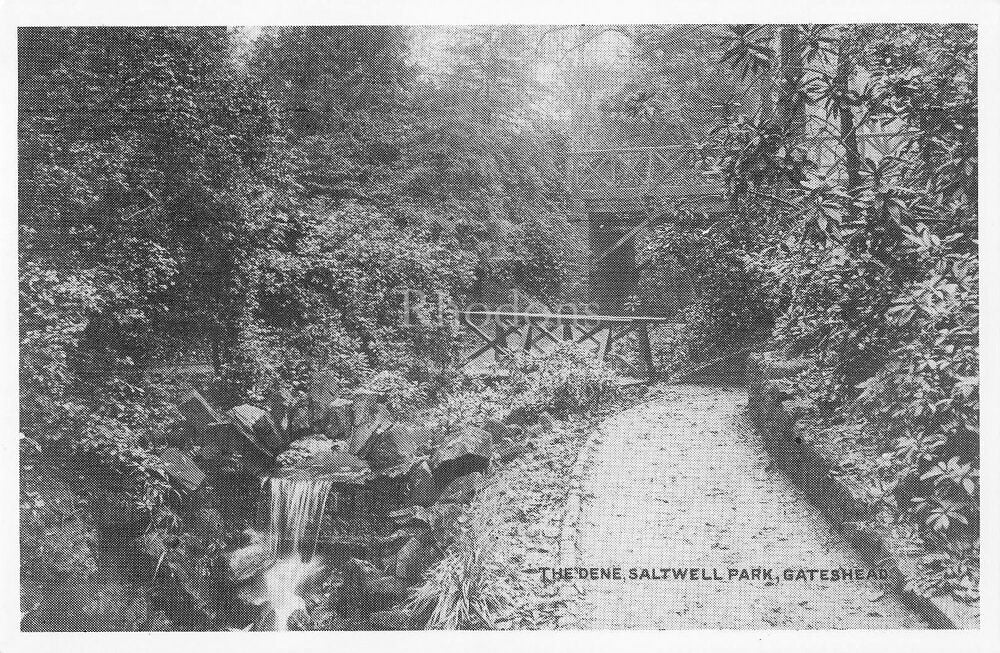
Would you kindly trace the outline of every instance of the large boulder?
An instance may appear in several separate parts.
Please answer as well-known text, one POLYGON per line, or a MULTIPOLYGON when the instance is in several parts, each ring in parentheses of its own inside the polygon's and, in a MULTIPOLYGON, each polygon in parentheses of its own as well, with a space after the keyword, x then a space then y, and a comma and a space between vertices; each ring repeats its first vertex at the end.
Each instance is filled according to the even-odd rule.
POLYGON ((248 581, 258 574, 272 567, 277 560, 268 544, 263 539, 244 547, 227 553, 222 556, 222 561, 227 579, 236 584, 241 584, 248 581))
POLYGON ((483 473, 487 471, 493 451, 493 439, 489 432, 481 428, 469 425, 464 425, 449 431, 431 459, 431 466, 435 479, 440 487, 445 487, 455 479, 477 471, 483 473))
POLYGON ((344 582, 341 588, 339 606, 341 613, 348 614, 369 613, 375 611, 388 609, 405 601, 408 596, 408 587, 404 582, 397 578, 385 574, 369 561, 353 558, 349 558, 344 567, 344 582))
POLYGON ((191 457, 175 448, 167 448, 159 455, 164 464, 164 468, 173 486, 188 492, 194 492, 199 488, 207 476, 194 461, 191 457))
POLYGON ((327 451, 298 461, 294 466, 280 471, 276 476, 283 477, 330 480, 335 483, 351 485, 361 485, 371 472, 369 466, 361 459, 348 453, 340 451, 327 451))
POLYGON ((493 459, 499 463, 507 463, 526 453, 528 449, 527 443, 528 437, 525 429, 517 425, 507 424, 491 419, 486 419, 481 427, 492 435, 494 448, 493 459))
POLYGON ((213 605, 216 605, 215 586, 208 577, 201 572, 205 559, 199 556, 199 551, 204 552, 204 543, 196 536, 186 533, 178 535, 161 528, 146 532, 142 539, 142 549, 153 572, 153 581, 170 588, 169 594, 174 604, 169 613, 183 614, 190 627, 206 630, 215 619, 216 615, 213 605))
POLYGON ((404 485, 404 496, 407 503, 416 506, 428 507, 434 504, 440 494, 440 490, 427 460, 422 460, 413 464, 408 471, 404 485))
POLYGON ((204 444, 209 425, 224 421, 224 419, 197 390, 192 389, 185 395, 177 406, 178 410, 184 417, 188 426, 194 434, 196 443, 204 444))
POLYGON ((256 406, 244 404, 235 407, 226 413, 231 420, 245 431, 253 436, 256 441, 273 453, 281 451, 286 444, 284 436, 275 424, 270 413, 256 406))
POLYGON ((348 451, 353 454, 358 454, 373 434, 384 432, 394 423, 394 419, 378 393, 358 389, 352 393, 353 407, 352 413, 353 423, 348 444, 348 451))
POLYGON ((370 434, 363 445, 358 448, 357 455, 369 462, 373 469, 378 470, 386 469, 409 462, 422 453, 428 451, 435 436, 435 432, 425 427, 416 425, 400 423, 394 423, 384 429, 370 434))
POLYGON ((472 472, 472 473, 458 478, 452 481, 443 491, 437 501, 438 504, 467 504, 471 503, 477 491, 482 488, 485 482, 485 476, 480 472, 472 472))
POLYGON ((426 537, 416 536, 408 540, 396 555, 395 564, 395 577, 408 583, 414 583, 422 579, 426 571, 442 557, 442 551, 432 539, 426 537))

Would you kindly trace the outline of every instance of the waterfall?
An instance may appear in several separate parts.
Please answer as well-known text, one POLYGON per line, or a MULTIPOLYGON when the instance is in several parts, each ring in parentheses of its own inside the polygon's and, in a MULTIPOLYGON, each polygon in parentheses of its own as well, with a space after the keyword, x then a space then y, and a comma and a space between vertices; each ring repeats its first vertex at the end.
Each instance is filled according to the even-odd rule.
POLYGON ((308 562, 316 552, 325 506, 332 487, 332 481, 328 480, 293 478, 272 478, 265 482, 269 490, 269 507, 267 537, 273 555, 278 558, 298 556, 303 562, 308 562))
POLYGON ((267 602, 275 614, 274 631, 286 631, 288 620, 295 611, 306 607, 305 599, 298 593, 300 587, 323 568, 316 558, 306 563, 296 555, 279 561, 266 572, 264 578, 264 589, 267 602))
POLYGON ((271 477, 263 480, 262 487, 268 491, 267 504, 268 509, 265 545, 277 561, 263 574, 263 599, 275 613, 274 630, 286 631, 288 619, 296 609, 305 608, 305 601, 299 593, 304 584, 324 569, 316 556, 320 531, 328 497, 332 489, 332 481, 307 478, 283 478, 271 477))

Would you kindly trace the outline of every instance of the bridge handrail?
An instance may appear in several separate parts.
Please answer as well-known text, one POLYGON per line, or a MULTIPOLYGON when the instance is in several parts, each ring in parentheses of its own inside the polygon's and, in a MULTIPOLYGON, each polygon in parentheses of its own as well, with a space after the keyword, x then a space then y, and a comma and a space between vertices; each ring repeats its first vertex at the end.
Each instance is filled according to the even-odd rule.
POLYGON ((582 313, 576 314, 572 313, 566 314, 546 313, 512 312, 488 311, 461 311, 461 315, 465 317, 472 315, 490 317, 517 317, 529 319, 548 319, 622 323, 631 322, 664 323, 671 322, 671 318, 651 316, 607 315, 598 315, 582 313))
POLYGON ((567 153, 568 156, 573 156, 614 153, 640 152, 687 149, 695 150, 699 148, 695 145, 679 144, 674 145, 652 146, 636 146, 624 148, 610 148, 588 149, 573 151, 567 153))
MULTIPOLYGON (((675 184, 686 177, 685 172, 693 174, 696 170, 685 165, 663 167, 656 153, 680 153, 683 157, 707 150, 703 145, 691 143, 619 148, 596 148, 576 150, 568 153, 568 170, 573 193, 579 195, 611 195, 622 190, 646 189, 647 193, 670 194, 670 189, 686 189, 700 182, 706 187, 722 185, 718 182, 693 178, 675 184)), ((840 136, 827 132, 804 135, 795 146, 804 149, 825 174, 842 175, 845 157, 840 136)), ((857 133, 863 157, 873 153, 885 155, 897 154, 894 150, 899 144, 893 145, 894 138, 904 140, 914 132, 905 130, 857 133)), ((696 194, 705 195, 701 188, 696 194)))

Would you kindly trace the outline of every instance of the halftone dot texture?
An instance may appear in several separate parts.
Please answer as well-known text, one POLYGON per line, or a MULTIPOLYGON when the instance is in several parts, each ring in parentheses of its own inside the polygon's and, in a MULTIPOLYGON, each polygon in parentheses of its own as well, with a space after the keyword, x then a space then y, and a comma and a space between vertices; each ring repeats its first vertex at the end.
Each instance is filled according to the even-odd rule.
POLYGON ((728 569, 771 568, 779 578, 785 569, 870 569, 870 561, 863 560, 780 470, 774 468, 762 442, 745 421, 746 393, 742 390, 683 385, 669 388, 661 398, 622 413, 603 424, 604 434, 584 481, 578 560, 582 567, 622 567, 626 580, 576 581, 584 596, 580 627, 600 629, 890 629, 927 627, 883 590, 877 581, 785 581, 769 584, 762 580, 627 580, 629 568, 696 568, 728 578, 728 569))
MULTIPOLYGON (((645 246, 658 227, 673 222, 678 228, 703 231, 727 211, 722 182, 703 173, 694 146, 725 113, 750 110, 775 90, 759 78, 746 80, 720 63, 719 26, 498 26, 407 26, 407 60, 423 83, 460 79, 457 108, 483 117, 482 132, 467 134, 482 143, 484 178, 514 166, 523 144, 506 151, 488 138, 533 130, 560 141, 558 170, 564 172, 545 209, 566 216, 568 243, 558 300, 592 305, 600 315, 656 315, 672 321, 652 330, 654 368, 664 369, 671 349, 657 346, 682 321, 698 285, 681 266, 648 266, 645 246)), ((580 566, 623 569, 624 580, 575 581, 581 592, 577 627, 595 629, 707 629, 830 628, 887 629, 927 627, 875 581, 785 580, 783 570, 859 570, 878 565, 851 547, 773 462, 745 419, 746 393, 741 390, 687 385, 668 387, 660 398, 608 419, 584 480, 577 546, 580 566), (695 570, 724 580, 629 579, 630 568, 695 570), (774 580, 729 578, 729 570, 768 569, 774 580)), ((109 552, 103 566, 121 570, 121 577, 79 586, 92 595, 45 603, 41 630, 52 630, 73 600, 94 614, 114 613, 103 622, 82 624, 88 630, 123 630, 136 623, 155 628, 145 593, 131 590, 151 577, 175 579, 153 603, 183 605, 171 627, 195 630, 209 629, 208 609, 192 600, 213 570, 185 566, 185 541, 142 532, 147 524, 121 523, 121 541, 98 543, 109 552)), ((316 611, 323 629, 394 629, 412 625, 401 607, 441 551, 429 539, 411 538, 398 554, 357 537, 324 576, 304 567, 277 576, 292 608, 307 605, 300 595, 320 593, 324 580, 365 599, 316 611)), ((818 116, 802 116, 802 144, 832 179, 842 174, 843 155, 818 116)), ((259 609, 259 590, 236 587, 220 611, 247 612, 226 618, 242 627, 275 628, 274 617, 259 609)), ((335 110, 292 106, 282 109, 306 134, 336 117, 335 110)), ((333 513, 337 500, 322 498, 317 516, 346 540, 360 530, 333 513)), ((859 134, 861 153, 875 157, 891 153, 897 134, 859 134)), ((241 58, 251 51, 254 39, 274 32, 272 28, 235 28, 230 35, 241 58)), ((389 64, 376 60, 358 71, 376 85, 389 64)), ((392 28, 373 28, 366 42, 380 52, 392 28)), ((226 499, 252 510, 252 492, 239 491, 226 499)), ((95 510, 122 516, 127 511, 104 505, 95 510)), ((179 217, 149 213, 168 225, 179 217)), ((553 190, 526 175, 523 183, 553 190)))

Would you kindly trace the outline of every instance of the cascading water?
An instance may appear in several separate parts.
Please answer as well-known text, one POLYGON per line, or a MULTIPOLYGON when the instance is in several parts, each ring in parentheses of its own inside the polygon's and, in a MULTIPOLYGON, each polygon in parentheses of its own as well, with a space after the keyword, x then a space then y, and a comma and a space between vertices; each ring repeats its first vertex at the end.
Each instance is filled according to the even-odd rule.
POLYGON ((332 481, 310 478, 280 478, 272 477, 263 480, 263 487, 268 493, 268 518, 265 544, 277 562, 265 572, 263 580, 264 599, 275 613, 274 630, 286 631, 288 619, 295 610, 305 607, 305 600, 300 596, 301 586, 322 570, 323 566, 316 556, 320 531, 327 500, 332 488, 332 481))
POLYGON ((323 513, 333 484, 330 480, 291 478, 269 478, 265 484, 269 492, 269 506, 267 540, 275 557, 298 556, 305 561, 310 560, 316 552, 323 513))

